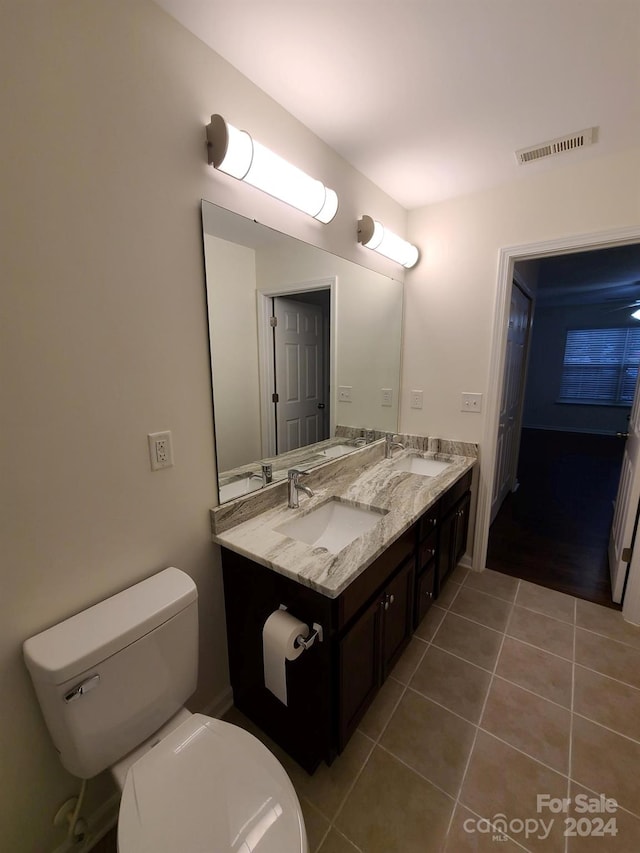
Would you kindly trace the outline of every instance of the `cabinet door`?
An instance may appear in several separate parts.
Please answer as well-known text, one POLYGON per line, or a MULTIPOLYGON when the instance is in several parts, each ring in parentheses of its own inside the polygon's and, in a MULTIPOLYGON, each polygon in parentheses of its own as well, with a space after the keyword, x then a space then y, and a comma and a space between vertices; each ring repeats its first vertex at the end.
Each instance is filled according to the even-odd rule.
POLYGON ((384 680, 409 641, 413 626, 412 614, 413 610, 413 590, 415 573, 414 560, 409 560, 385 588, 382 595, 382 611, 383 615, 382 626, 382 676, 384 680))
POLYGON ((417 580, 416 587, 415 617, 415 628, 420 623, 432 604, 434 599, 435 583, 435 561, 428 570, 423 572, 417 580))
POLYGON ((439 594, 450 572, 454 567, 453 562, 454 558, 453 545, 455 536, 456 514, 455 508, 442 518, 440 523, 437 559, 437 594, 439 594))
POLYGON ((470 493, 468 491, 457 506, 456 515, 455 536, 453 545, 454 555, 454 562, 453 567, 456 566, 466 551, 467 538, 469 523, 470 493))
POLYGON ((376 693, 380 684, 380 622, 382 610, 380 601, 378 597, 359 618, 339 642, 338 652, 339 664, 338 751, 342 750, 376 693))

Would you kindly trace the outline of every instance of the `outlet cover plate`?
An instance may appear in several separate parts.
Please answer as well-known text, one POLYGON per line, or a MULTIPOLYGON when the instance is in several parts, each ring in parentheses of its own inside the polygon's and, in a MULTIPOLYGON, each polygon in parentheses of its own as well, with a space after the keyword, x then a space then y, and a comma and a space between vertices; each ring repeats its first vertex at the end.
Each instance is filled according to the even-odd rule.
POLYGON ((153 471, 174 466, 173 457, 171 435, 171 431, 155 432, 147 435, 151 469, 153 471))
POLYGON ((382 388, 381 391, 381 405, 389 407, 393 405, 393 390, 388 388, 382 388))
POLYGON ((423 390, 412 390, 410 393, 410 407, 413 409, 423 409, 423 390))

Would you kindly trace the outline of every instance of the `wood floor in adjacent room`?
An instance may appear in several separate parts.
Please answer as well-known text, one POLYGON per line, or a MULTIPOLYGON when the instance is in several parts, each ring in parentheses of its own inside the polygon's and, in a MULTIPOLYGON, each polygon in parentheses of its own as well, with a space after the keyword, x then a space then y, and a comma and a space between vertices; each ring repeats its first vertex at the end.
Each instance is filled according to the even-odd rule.
POLYGON ((613 607, 607 558, 607 548, 625 441, 613 436, 523 429, 518 470, 519 489, 507 496, 490 530, 487 567, 506 574, 604 605, 613 607))

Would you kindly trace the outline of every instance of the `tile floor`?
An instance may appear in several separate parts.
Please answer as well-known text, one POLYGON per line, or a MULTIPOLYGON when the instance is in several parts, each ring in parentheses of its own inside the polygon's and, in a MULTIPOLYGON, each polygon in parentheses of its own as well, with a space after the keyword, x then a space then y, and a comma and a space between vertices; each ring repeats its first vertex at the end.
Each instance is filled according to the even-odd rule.
MULTIPOLYGON (((488 570, 479 574, 458 567, 438 603, 431 608, 343 754, 329 767, 322 765, 312 778, 262 735, 288 771, 298 792, 305 818, 311 853, 465 853, 469 851, 549 851, 553 853, 638 853, 640 845, 640 631, 624 622, 619 612, 488 570), (590 803, 601 794, 618 802, 616 813, 536 811, 538 793, 560 800, 581 795, 590 803), (565 837, 566 818, 572 819, 576 835, 565 837), (499 815, 495 833, 488 831, 488 821, 499 815), (618 835, 611 834, 610 818, 614 817, 618 835)), ((261 735, 233 708, 227 718, 261 735)))

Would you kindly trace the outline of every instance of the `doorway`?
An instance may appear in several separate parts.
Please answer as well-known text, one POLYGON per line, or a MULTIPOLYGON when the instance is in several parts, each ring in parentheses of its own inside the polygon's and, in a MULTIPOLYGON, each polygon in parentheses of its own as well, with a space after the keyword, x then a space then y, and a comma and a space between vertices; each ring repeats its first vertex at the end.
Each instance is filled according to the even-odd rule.
POLYGON ((262 455, 265 459, 327 438, 335 434, 335 409, 332 398, 336 384, 336 304, 337 278, 329 277, 292 283, 276 288, 257 292, 260 401, 262 455))
MULTIPOLYGON (((531 406, 525 405, 517 474, 491 530, 493 488, 489 491, 487 469, 481 484, 476 534, 474 567, 489 567, 603 603, 611 604, 606 552, 624 440, 615 436, 615 432, 623 432, 629 408, 618 407, 621 418, 614 428, 601 424, 572 427, 571 423, 531 422, 531 406), (573 548, 565 542, 569 528, 577 531, 573 548), (591 568, 587 568, 586 551, 590 551, 591 568), (599 557, 595 557, 594 542, 597 537, 599 557), (527 503, 530 521, 523 521, 527 503), (545 507, 551 512, 546 521, 542 511, 545 507), (531 481, 525 491, 523 477, 531 481), (571 578, 572 570, 576 573, 577 585, 571 578), (592 566, 599 561, 597 572, 592 566)), ((618 234, 540 244, 536 247, 520 247, 502 251, 499 284, 503 290, 495 321, 507 327, 511 282, 514 270, 521 260, 547 262, 557 256, 565 264, 578 261, 580 254, 589 255, 593 269, 601 263, 600 248, 630 247, 640 234, 629 229, 618 234)), ((597 283, 583 277, 580 304, 593 306, 599 302, 602 310, 613 311, 640 298, 640 269, 632 280, 620 281, 612 273, 597 283)), ((495 390, 486 432, 493 452, 484 454, 493 475, 497 470, 497 441, 502 387, 500 383, 495 390)), ((568 303, 568 282, 564 278, 554 288, 548 287, 545 296, 539 287, 535 293, 535 331, 540 337, 540 308, 550 298, 568 303)), ((506 333, 501 342, 494 342, 492 364, 500 363, 499 376, 505 372, 506 333)), ((573 406, 573 412, 586 414, 588 406, 573 406)), ((613 313, 608 326, 621 322, 613 313)), ((559 399, 550 404, 560 411, 559 399)), ((547 371, 545 379, 549 385, 551 378, 547 371)), ((637 243, 634 248, 637 257, 640 250, 637 243)), ((606 407, 600 407, 600 420, 606 407)))

